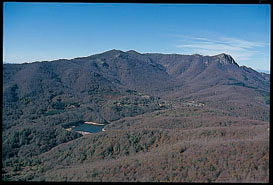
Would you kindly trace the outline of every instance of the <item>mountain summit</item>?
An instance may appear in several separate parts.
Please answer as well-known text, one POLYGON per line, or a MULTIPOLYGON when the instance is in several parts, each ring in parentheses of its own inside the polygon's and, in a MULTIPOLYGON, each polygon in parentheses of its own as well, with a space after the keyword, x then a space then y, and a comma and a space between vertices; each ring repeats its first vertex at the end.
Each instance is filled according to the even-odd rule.
POLYGON ((219 62, 222 64, 234 64, 238 66, 239 68, 239 66, 231 56, 224 53, 220 54, 215 56, 219 58, 219 62))

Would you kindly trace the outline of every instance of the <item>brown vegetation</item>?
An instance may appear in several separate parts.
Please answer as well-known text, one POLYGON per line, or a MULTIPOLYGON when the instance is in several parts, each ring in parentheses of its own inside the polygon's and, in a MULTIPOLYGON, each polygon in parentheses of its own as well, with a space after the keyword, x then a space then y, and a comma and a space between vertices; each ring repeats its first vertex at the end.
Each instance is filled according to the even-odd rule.
POLYGON ((268 75, 261 74, 251 69, 237 64, 230 56, 223 54, 214 56, 184 55, 143 54, 133 51, 123 52, 115 49, 101 54, 67 60, 15 65, 3 64, 3 99, 2 138, 2 180, 7 181, 110 181, 171 182, 269 182, 269 124, 270 80, 268 75), (71 130, 66 129, 83 124, 85 120, 105 125, 105 131, 83 135, 71 130))

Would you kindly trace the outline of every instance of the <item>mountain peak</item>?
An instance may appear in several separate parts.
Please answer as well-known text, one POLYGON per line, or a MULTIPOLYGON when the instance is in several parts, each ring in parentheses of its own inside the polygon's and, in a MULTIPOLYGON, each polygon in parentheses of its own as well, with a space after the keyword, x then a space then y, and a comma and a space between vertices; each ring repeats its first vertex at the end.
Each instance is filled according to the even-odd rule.
POLYGON ((229 55, 225 53, 221 53, 217 55, 215 56, 229 56, 229 55))
POLYGON ((232 57, 232 56, 229 55, 225 53, 223 53, 216 55, 217 56, 214 56, 218 58, 220 63, 225 65, 228 64, 234 64, 238 66, 239 66, 232 57))
POLYGON ((115 49, 110 50, 103 53, 125 53, 123 51, 115 49))
MULTIPOLYGON (((97 56, 112 57, 116 57, 121 56, 119 55, 126 53, 120 50, 114 49, 111 50, 109 50, 99 54, 97 54, 97 56)), ((90 57, 94 56, 92 55, 90 56, 88 57, 90 57)))
POLYGON ((141 54, 136 51, 134 50, 129 50, 127 51, 126 52, 126 53, 133 54, 141 54))
POLYGON ((195 53, 197 54, 193 54, 193 56, 196 56, 201 57, 203 55, 199 54, 195 53))

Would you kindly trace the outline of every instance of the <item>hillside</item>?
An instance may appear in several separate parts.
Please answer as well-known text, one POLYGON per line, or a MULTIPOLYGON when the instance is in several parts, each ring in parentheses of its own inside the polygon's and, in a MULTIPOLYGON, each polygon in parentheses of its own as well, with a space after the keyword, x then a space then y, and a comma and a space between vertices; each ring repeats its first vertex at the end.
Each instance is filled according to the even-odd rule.
POLYGON ((238 65, 230 55, 224 54, 213 56, 168 54, 146 53, 142 54, 132 50, 126 52, 118 50, 111 50, 103 53, 69 60, 64 59, 23 64, 3 64, 2 145, 2 180, 13 180, 78 181, 134 181, 195 182, 268 182, 269 176, 269 119, 270 97, 270 76, 247 67, 238 65), (106 131, 93 134, 83 135, 77 132, 65 130, 69 127, 85 121, 89 121, 105 124, 106 131))

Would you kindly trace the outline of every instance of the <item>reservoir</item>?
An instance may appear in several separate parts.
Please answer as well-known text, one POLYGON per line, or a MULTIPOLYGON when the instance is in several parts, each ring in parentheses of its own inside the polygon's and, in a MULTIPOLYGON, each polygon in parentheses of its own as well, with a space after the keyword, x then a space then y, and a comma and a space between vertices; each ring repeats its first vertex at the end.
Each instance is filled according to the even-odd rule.
POLYGON ((94 133, 101 132, 104 127, 104 125, 100 125, 86 124, 82 124, 77 126, 73 128, 72 129, 72 130, 86 132, 94 133))

